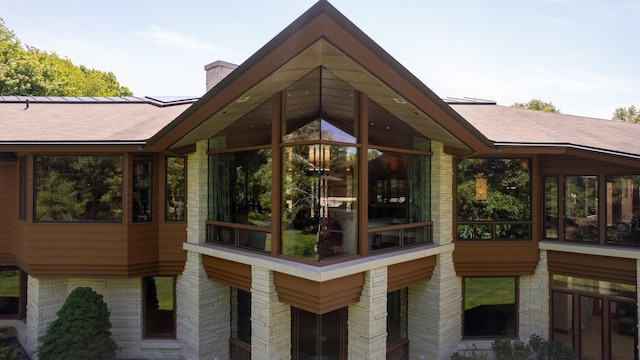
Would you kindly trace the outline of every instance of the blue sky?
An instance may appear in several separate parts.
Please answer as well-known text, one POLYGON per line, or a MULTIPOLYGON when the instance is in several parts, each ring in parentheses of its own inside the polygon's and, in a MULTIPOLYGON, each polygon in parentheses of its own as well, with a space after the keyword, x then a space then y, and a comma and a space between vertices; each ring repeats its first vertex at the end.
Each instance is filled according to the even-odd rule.
MULTIPOLYGON (((383 1, 359 0, 331 0, 335 7, 441 97, 472 97, 492 100, 506 106, 536 98, 553 103, 562 113, 609 119, 616 107, 640 106, 640 0, 448 0, 405 0, 383 1)), ((157 95, 198 96, 204 94, 204 65, 219 60, 240 64, 315 3, 315 0, 226 1, 102 0, 32 0, 28 1, 0 0, 0 16, 23 43, 70 59, 76 64, 114 73, 121 84, 129 87, 136 96, 157 95)))

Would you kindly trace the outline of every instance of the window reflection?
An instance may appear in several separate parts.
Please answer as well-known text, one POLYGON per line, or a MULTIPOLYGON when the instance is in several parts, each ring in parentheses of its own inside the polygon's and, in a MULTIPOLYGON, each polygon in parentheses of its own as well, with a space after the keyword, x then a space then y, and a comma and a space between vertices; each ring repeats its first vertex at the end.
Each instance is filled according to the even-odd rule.
POLYGON ((340 255, 357 254, 357 177, 356 173, 358 148, 335 145, 301 145, 284 148, 283 165, 283 221, 282 254, 319 260, 340 255))
POLYGON ((566 176, 564 183, 565 187, 564 198, 564 204, 565 208, 564 215, 564 229, 565 239, 593 242, 598 242, 599 231, 598 220, 598 180, 596 176, 566 176))
POLYGON ((640 175, 630 175, 626 176, 607 176, 606 179, 606 238, 608 243, 626 245, 640 245, 640 175))

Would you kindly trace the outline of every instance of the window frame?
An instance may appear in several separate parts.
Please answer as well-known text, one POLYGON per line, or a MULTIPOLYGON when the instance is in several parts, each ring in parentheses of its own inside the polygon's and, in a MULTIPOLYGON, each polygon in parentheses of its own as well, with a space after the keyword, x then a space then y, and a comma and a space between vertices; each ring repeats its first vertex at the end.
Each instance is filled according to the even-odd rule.
MULTIPOLYGON (((518 338, 519 334, 519 276, 474 276, 472 277, 463 277, 462 289, 463 293, 462 300, 462 325, 461 334, 463 339, 513 339, 518 338), (467 317, 467 312, 466 308, 469 297, 467 285, 467 279, 513 279, 514 285, 513 314, 513 334, 509 334, 509 322, 508 315, 504 320, 504 326, 505 334, 467 334, 467 328, 470 324, 467 317)), ((475 306, 469 310, 485 305, 512 305, 510 304, 492 304, 478 301, 479 305, 475 306)), ((476 320, 482 320, 480 318, 476 320)))
POLYGON ((165 184, 164 195, 165 200, 164 203, 164 220, 167 222, 186 222, 187 185, 187 156, 166 156, 164 163, 164 186, 165 184), (179 188, 182 192, 182 216, 178 218, 172 218, 168 215, 171 213, 171 208, 174 208, 173 213, 177 215, 179 207, 170 206, 170 188, 168 179, 169 175, 169 163, 170 159, 182 159, 182 186, 179 188))
MULTIPOLYGON (((177 333, 177 315, 176 292, 177 276, 149 276, 141 278, 142 290, 142 339, 176 339, 177 333), (148 297, 150 296, 147 282, 156 278, 172 278, 172 304, 173 308, 172 315, 172 334, 168 336, 160 335, 160 332, 151 332, 150 325, 152 315, 149 310, 149 305, 148 301, 154 301, 148 297)), ((155 302, 159 301, 156 291, 155 302)))
MULTIPOLYGON (((455 215, 454 236, 456 241, 466 242, 473 241, 497 242, 506 241, 533 241, 533 212, 534 208, 533 191, 534 182, 533 175, 533 159, 528 157, 491 157, 481 158, 459 159, 455 162, 455 174, 454 178, 455 196, 455 203, 454 207, 455 215), (462 191, 459 184, 460 163, 467 160, 482 160, 486 161, 499 160, 518 160, 523 168, 528 174, 528 215, 519 220, 501 219, 497 218, 464 220, 460 218, 461 215, 459 209, 462 191), (466 234, 464 237, 460 234, 466 234), (524 234, 519 237, 518 234, 524 234), (510 230, 514 230, 513 234, 510 230), (499 234, 506 234, 502 236, 499 234)), ((488 184, 488 174, 483 178, 476 178, 475 187, 475 201, 478 203, 485 203, 489 195, 488 190, 491 184, 488 184)))
MULTIPOLYGON (((32 156, 33 161, 32 172, 33 177, 32 186, 32 190, 33 196, 31 200, 32 208, 31 210, 33 223, 67 223, 71 224, 94 223, 119 224, 124 223, 124 207, 125 169, 126 160, 124 154, 106 154, 94 153, 92 154, 36 154, 32 156), (110 220, 98 220, 94 219, 80 220, 76 219, 70 220, 42 220, 38 219, 38 189, 40 177, 38 175, 38 160, 41 158, 54 158, 52 157, 63 158, 81 158, 92 157, 119 158, 119 171, 114 172, 114 176, 120 176, 119 198, 117 198, 120 205, 120 216, 110 220)), ((75 187, 77 188, 77 183, 75 187)))

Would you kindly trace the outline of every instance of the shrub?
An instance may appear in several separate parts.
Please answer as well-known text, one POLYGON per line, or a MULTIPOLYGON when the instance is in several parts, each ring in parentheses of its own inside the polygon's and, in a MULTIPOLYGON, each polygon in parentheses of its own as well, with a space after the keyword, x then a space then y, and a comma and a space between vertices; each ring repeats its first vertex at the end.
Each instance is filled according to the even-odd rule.
MULTIPOLYGON (((531 336, 528 345, 518 340, 508 340, 498 339, 492 343, 493 359, 498 360, 575 360, 576 357, 572 349, 562 342, 546 340, 535 334, 531 336)), ((455 353, 451 356, 450 360, 485 360, 489 358, 488 356, 477 354, 475 347, 465 350, 463 354, 455 353)))
POLYGON ((540 336, 533 334, 530 339, 529 344, 535 355, 535 360, 575 360, 576 357, 573 351, 565 344, 558 341, 550 341, 543 339, 540 336))
POLYGON ((20 354, 20 350, 12 346, 0 346, 0 360, 14 360, 18 359, 18 355, 20 354))
POLYGON ((517 340, 513 341, 500 339, 495 341, 492 345, 492 349, 494 353, 496 360, 525 360, 529 359, 529 355, 531 354, 531 350, 530 346, 522 342, 517 340))
POLYGON ((37 353, 40 360, 84 360, 88 359, 103 360, 115 359, 117 346, 111 335, 110 329, 112 325, 109 319, 110 314, 102 295, 98 294, 89 287, 78 287, 71 292, 62 307, 57 314, 57 319, 50 324, 44 336, 40 338, 41 344, 37 349, 37 353))

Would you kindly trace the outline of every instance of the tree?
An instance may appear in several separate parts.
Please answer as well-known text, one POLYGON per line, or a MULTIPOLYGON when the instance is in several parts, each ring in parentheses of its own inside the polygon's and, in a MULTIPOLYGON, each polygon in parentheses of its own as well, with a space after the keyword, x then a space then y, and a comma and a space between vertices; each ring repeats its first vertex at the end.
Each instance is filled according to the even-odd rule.
POLYGON ((615 110, 613 115, 612 120, 623 122, 640 123, 640 113, 633 104, 627 108, 623 107, 620 107, 615 110))
POLYGON ((68 59, 61 58, 56 53, 50 53, 22 44, 15 34, 5 26, 4 21, 0 17, 0 95, 37 96, 129 96, 133 93, 126 87, 120 85, 113 73, 90 69, 84 66, 76 66, 68 59))
POLYGON ((44 336, 40 338, 41 344, 37 349, 37 353, 40 360, 83 360, 87 359, 102 360, 110 360, 116 358, 117 345, 111 337, 110 329, 112 325, 109 319, 110 313, 101 295, 97 293, 89 287, 78 287, 71 292, 62 307, 57 313, 57 319, 50 324, 44 336))
POLYGON ((555 107, 551 102, 544 102, 535 98, 526 103, 516 103, 511 106, 518 108, 541 111, 546 112, 558 113, 561 111, 555 107))

